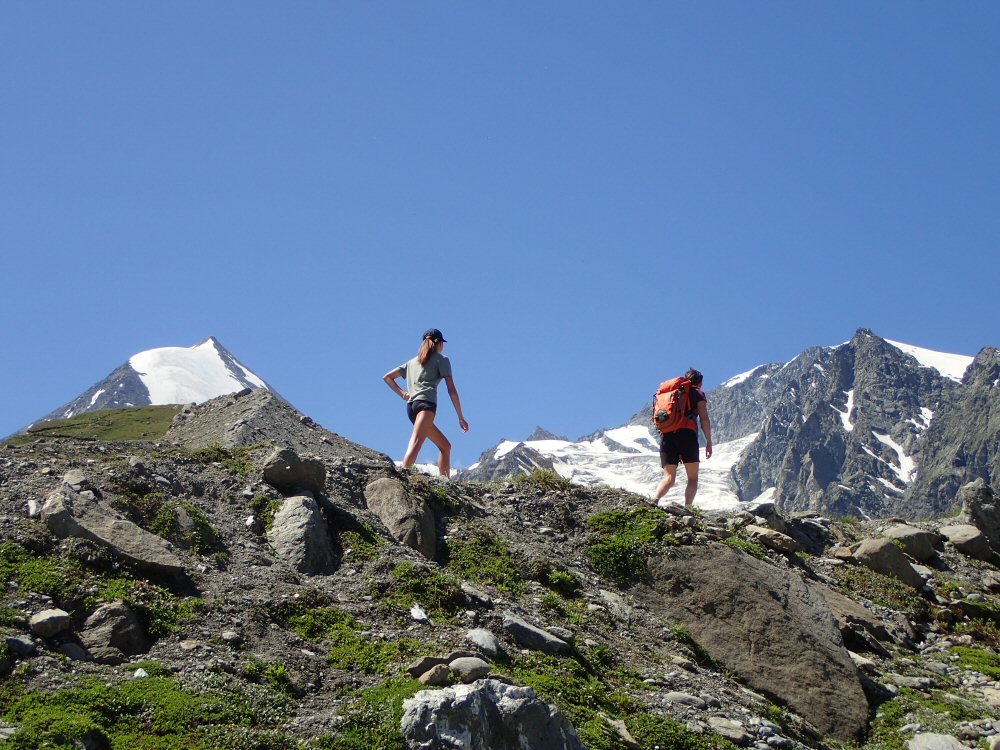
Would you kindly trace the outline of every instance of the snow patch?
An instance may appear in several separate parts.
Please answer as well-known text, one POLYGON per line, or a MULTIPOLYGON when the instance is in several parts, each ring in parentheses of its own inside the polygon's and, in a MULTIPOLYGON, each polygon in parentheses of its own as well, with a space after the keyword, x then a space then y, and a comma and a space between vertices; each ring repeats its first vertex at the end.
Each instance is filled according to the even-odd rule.
POLYGON ((503 440, 497 448, 494 455, 494 460, 500 460, 522 443, 519 442, 503 440))
POLYGON ((886 343, 891 345, 916 359, 920 366, 933 369, 943 376, 956 382, 961 382, 965 372, 975 358, 970 356, 937 352, 907 344, 886 339, 886 343))
POLYGON ((89 406, 93 406, 101 395, 105 392, 105 389, 99 389, 91 398, 89 406))
POLYGON ((912 424, 920 431, 926 430, 930 425, 934 415, 934 412, 930 409, 926 407, 921 407, 921 414, 919 420, 915 419, 909 419, 908 422, 912 424))
MULTIPOLYGON (((222 357, 215 341, 211 338, 191 348, 168 347, 149 350, 135 355, 129 360, 129 364, 137 373, 149 392, 151 405, 194 403, 199 403, 224 395, 242 390, 246 386, 231 371, 222 357)), ((249 381, 265 389, 267 384, 237 363, 249 381)))
POLYGON ((844 392, 847 397, 846 411, 842 411, 832 404, 830 405, 841 417, 844 430, 848 432, 852 432, 854 426, 851 420, 851 415, 854 408, 854 389, 844 392))
POLYGON ((721 384, 721 387, 730 388, 744 382, 752 376, 752 375, 764 365, 760 365, 750 370, 732 377, 721 384))
POLYGON ((902 447, 897 443, 888 435, 880 434, 873 431, 873 435, 882 443, 892 449, 896 454, 898 462, 898 466, 888 462, 902 482, 906 484, 911 482, 916 471, 916 462, 906 454, 902 447))

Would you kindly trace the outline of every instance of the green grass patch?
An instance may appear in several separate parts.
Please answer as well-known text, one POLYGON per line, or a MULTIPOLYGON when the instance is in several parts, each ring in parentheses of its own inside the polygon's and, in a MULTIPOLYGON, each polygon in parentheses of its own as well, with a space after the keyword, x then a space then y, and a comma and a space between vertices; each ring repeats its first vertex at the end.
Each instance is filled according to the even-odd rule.
POLYGON ((0 605, 0 627, 4 626, 22 628, 26 628, 29 618, 24 613, 17 609, 4 605, 0 605))
POLYGON ((251 499, 249 504, 252 511, 261 521, 265 530, 270 530, 273 526, 274 517, 280 509, 283 502, 283 498, 272 498, 262 495, 257 495, 251 499))
POLYGON ((930 613, 929 605, 914 589, 895 578, 878 573, 862 565, 848 565, 834 570, 834 575, 839 584, 850 591, 879 605, 888 607, 906 613, 912 617, 920 620, 927 619, 930 613))
POLYGON ((188 549, 199 555, 206 555, 222 551, 224 549, 219 532, 213 527, 206 514, 187 500, 172 500, 162 504, 152 521, 148 530, 165 538, 183 549, 188 549))
POLYGON ((736 750, 736 745, 714 733, 697 734, 689 729, 683 724, 673 719, 646 713, 639 713, 625 719, 627 727, 642 750, 652 750, 656 748, 675 750, 736 750))
POLYGON ((382 608, 395 608, 408 613, 413 604, 419 604, 433 617, 449 620, 453 617, 465 606, 467 599, 458 580, 450 575, 430 566, 420 566, 408 562, 397 565, 391 572, 388 581, 381 580, 376 584, 374 592, 382 608))
POLYGON ((429 653, 429 648, 419 641, 406 637, 383 641, 362 635, 362 627, 351 614, 332 606, 314 606, 323 599, 320 594, 313 594, 278 609, 279 619, 298 634, 310 641, 324 641, 329 643, 328 660, 331 665, 342 670, 388 675, 398 673, 405 664, 417 657, 429 653))
POLYGON ((11 445, 23 445, 32 443, 41 438, 73 438, 105 441, 156 440, 164 436, 171 425, 173 419, 180 410, 180 406, 147 406, 102 410, 91 412, 66 419, 43 422, 32 426, 25 435, 15 437, 8 441, 11 445))
POLYGON ((356 528, 344 530, 339 533, 339 545, 342 550, 351 550, 351 558, 358 562, 366 562, 374 560, 378 557, 379 548, 383 542, 370 525, 363 521, 358 521, 356 528))
POLYGON ((589 545, 585 552, 587 559, 596 571, 624 586, 647 580, 649 575, 647 562, 649 557, 662 551, 678 542, 668 532, 668 516, 661 510, 647 507, 626 511, 619 510, 593 515, 587 522, 588 526, 596 532, 596 540, 589 545))
POLYGON ((529 474, 521 474, 514 477, 512 481, 518 485, 527 485, 537 487, 549 491, 556 491, 567 490, 572 487, 572 483, 551 469, 535 469, 529 474))
POLYGON ((254 470, 254 464, 249 455, 254 451, 268 446, 264 443, 259 443, 247 446, 237 446, 229 448, 217 444, 193 451, 191 454, 196 460, 207 464, 218 463, 237 476, 240 481, 246 481, 254 470))
POLYGON ((193 619, 204 604, 202 599, 195 597, 178 597, 166 589, 144 580, 124 578, 99 579, 96 583, 96 592, 85 600, 85 604, 89 609, 101 601, 122 600, 133 610, 146 631, 152 638, 159 638, 169 634, 179 632, 182 624, 193 619))
POLYGON ((418 681, 403 677, 391 679, 361 692, 346 710, 346 718, 336 734, 319 739, 312 746, 319 750, 402 750, 404 743, 400 728, 403 701, 425 687, 418 681))
POLYGON ((260 687, 238 683, 220 676, 213 676, 196 690, 184 688, 175 678, 152 677, 113 684, 92 680, 83 681, 79 686, 52 692, 28 692, 16 680, 8 680, 0 689, 0 718, 19 726, 21 730, 4 745, 12 750, 33 750, 37 748, 77 748, 86 742, 107 746, 114 750, 175 750, 211 750, 242 747, 272 750, 294 746, 276 730, 294 710, 294 705, 287 697, 260 687), (267 741, 242 746, 218 740, 234 731, 267 741))
POLYGON ((972 670, 996 680, 1000 680, 1000 655, 980 648, 960 646, 952 646, 950 652, 958 657, 958 665, 964 669, 972 670))
POLYGON ((244 678, 256 683, 266 685, 272 689, 290 696, 294 696, 296 692, 290 679, 287 666, 281 662, 268 662, 260 659, 255 656, 251 656, 241 673, 244 678))
POLYGON ((454 539, 448 541, 447 549, 448 559, 447 568, 465 578, 483 584, 491 585, 503 592, 517 597, 524 591, 524 577, 513 558, 508 544, 500 537, 484 529, 476 529, 468 540, 454 539))
POLYGON ((567 598, 574 598, 580 589, 580 584, 576 577, 566 571, 557 569, 549 572, 546 578, 546 582, 549 588, 567 598))
POLYGON ((0 579, 7 581, 15 581, 21 589, 49 596, 58 602, 65 599, 68 594, 80 581, 84 576, 84 572, 76 562, 56 557, 47 557, 39 556, 16 543, 8 541, 0 543, 0 579))
POLYGON ((739 536, 730 536, 722 541, 732 548, 743 552, 756 558, 770 562, 765 548, 760 544, 739 536))

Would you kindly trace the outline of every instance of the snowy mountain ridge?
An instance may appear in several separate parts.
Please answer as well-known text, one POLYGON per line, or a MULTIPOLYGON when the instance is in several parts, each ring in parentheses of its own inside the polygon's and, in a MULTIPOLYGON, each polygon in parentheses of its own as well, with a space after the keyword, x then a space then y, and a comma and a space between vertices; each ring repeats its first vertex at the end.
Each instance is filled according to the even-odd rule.
MULTIPOLYGON (((742 502, 771 499, 790 510, 827 509, 865 515, 891 508, 903 510, 916 489, 940 506, 942 494, 953 491, 955 482, 990 474, 982 455, 992 456, 996 449, 977 450, 976 464, 951 473, 946 480, 937 475, 948 471, 930 468, 923 454, 934 452, 927 436, 939 413, 949 414, 969 396, 963 383, 983 364, 988 370, 992 349, 984 349, 979 358, 940 352, 881 338, 862 328, 850 341, 832 347, 811 347, 786 363, 764 364, 732 377, 707 394, 715 441, 713 458, 701 460, 698 505, 708 508, 729 509, 742 502)), ((461 474, 464 478, 491 479, 546 468, 580 484, 606 484, 651 496, 661 475, 656 436, 646 404, 622 426, 597 431, 576 441, 502 441, 461 474)), ((684 486, 683 471, 667 499, 679 501, 684 486)), ((962 440, 950 433, 948 441, 962 440)), ((1000 400, 1000 389, 991 397, 1000 400)))
POLYGON ((37 421, 64 419, 97 410, 136 406, 200 403, 247 388, 272 390, 266 382, 242 364, 214 337, 210 337, 191 347, 165 347, 152 349, 134 354, 123 364, 98 383, 90 387, 79 396, 37 421))

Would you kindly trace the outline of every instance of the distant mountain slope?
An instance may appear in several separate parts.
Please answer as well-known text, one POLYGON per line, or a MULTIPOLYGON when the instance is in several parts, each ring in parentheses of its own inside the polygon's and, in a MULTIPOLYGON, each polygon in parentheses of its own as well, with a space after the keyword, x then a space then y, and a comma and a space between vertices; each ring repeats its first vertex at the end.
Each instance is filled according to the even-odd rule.
MULTIPOLYGON (((879 337, 863 328, 849 341, 834 347, 810 347, 789 362, 762 365, 727 380, 707 393, 717 456, 703 462, 699 504, 721 507, 755 499, 772 499, 784 510, 881 516, 890 513, 921 518, 951 508, 960 485, 981 478, 992 484, 1000 483, 1000 351, 984 348, 977 357, 941 353, 879 337)), ((604 483, 650 494, 660 475, 648 402, 621 427, 598 431, 575 442, 543 440, 505 441, 484 453, 462 476, 486 479, 529 471, 536 465, 554 469, 566 477, 585 484, 604 483)))
POLYGON ((68 418, 92 411, 130 406, 136 406, 199 403, 247 388, 272 390, 266 382, 243 365, 213 336, 189 348, 173 347, 157 348, 136 354, 101 381, 89 388, 76 398, 43 417, 39 421, 68 418))

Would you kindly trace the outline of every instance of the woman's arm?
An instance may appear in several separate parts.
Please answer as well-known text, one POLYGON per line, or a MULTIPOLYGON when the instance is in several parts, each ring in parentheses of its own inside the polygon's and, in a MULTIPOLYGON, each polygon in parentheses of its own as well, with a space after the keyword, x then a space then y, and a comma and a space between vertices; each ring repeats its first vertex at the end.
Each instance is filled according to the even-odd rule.
POLYGON ((469 426, 463 415, 459 395, 452 376, 445 376, 445 379, 449 395, 459 419, 460 428, 465 432, 469 432, 469 426))
POLYGON ((713 451, 713 445, 711 433, 711 424, 707 409, 706 401, 699 401, 697 409, 702 431, 704 433, 706 440, 705 454, 707 458, 711 458, 713 451))
POLYGON ((396 383, 396 379, 405 376, 405 371, 401 366, 383 375, 383 379, 390 389, 394 391, 398 395, 405 401, 409 401, 409 394, 405 391, 396 383))

